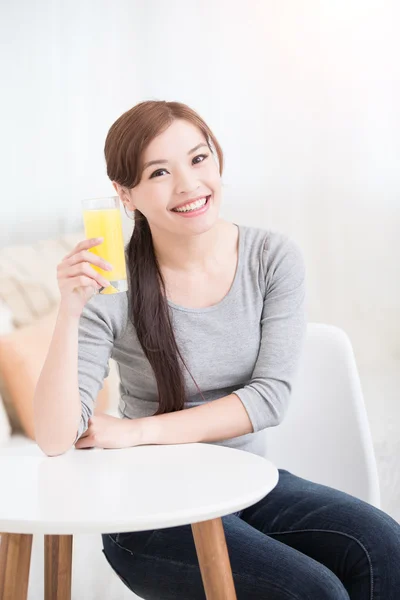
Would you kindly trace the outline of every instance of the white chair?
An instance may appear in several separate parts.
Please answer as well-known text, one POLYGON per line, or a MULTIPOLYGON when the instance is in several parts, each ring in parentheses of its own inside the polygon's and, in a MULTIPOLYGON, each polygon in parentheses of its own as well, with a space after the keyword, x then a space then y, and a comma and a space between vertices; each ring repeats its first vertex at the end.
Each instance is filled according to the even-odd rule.
POLYGON ((378 475, 370 430, 359 377, 351 343, 345 332, 337 327, 323 324, 309 323, 304 348, 295 382, 288 411, 282 423, 278 426, 267 430, 267 457, 278 466, 306 479, 339 489, 380 508, 380 495, 378 475))

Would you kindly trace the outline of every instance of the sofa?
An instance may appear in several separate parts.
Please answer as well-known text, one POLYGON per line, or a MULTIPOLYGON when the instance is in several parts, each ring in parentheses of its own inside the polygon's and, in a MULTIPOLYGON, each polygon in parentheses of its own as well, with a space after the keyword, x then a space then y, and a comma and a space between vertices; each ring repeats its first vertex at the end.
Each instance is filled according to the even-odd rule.
MULTIPOLYGON (((85 236, 83 231, 31 244, 15 245, 0 249, 0 448, 20 448, 22 452, 31 445, 35 445, 34 436, 32 404, 34 389, 47 353, 51 338, 60 300, 56 272, 57 263, 85 236)), ((102 540, 100 535, 75 535, 74 539, 72 571, 72 600, 130 600, 137 598, 121 581, 108 564, 102 552, 102 540)), ((38 600, 44 597, 44 536, 34 535, 33 540, 28 595, 28 600, 38 600)), ((118 376, 115 362, 110 359, 110 372, 96 401, 96 410, 117 416, 118 388, 118 376)))

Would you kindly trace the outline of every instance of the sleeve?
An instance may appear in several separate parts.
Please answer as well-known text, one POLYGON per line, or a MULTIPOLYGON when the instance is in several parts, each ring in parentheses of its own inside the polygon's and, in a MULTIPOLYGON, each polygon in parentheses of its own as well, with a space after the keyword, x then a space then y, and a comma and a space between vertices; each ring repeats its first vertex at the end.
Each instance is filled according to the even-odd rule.
POLYGON ((101 305, 102 297, 98 295, 94 295, 85 306, 80 317, 78 336, 78 379, 81 404, 81 418, 76 438, 74 444, 88 428, 88 422, 94 411, 95 401, 104 384, 104 379, 108 376, 110 368, 109 363, 114 344, 114 335, 112 327, 101 305))
POLYGON ((245 386, 233 392, 240 398, 247 411, 255 432, 278 425, 282 421, 288 406, 294 377, 296 373, 306 332, 305 293, 305 267, 302 254, 297 244, 285 236, 279 236, 276 240, 267 239, 263 251, 263 276, 265 283, 265 293, 260 326, 261 330, 260 349, 250 382, 245 386))

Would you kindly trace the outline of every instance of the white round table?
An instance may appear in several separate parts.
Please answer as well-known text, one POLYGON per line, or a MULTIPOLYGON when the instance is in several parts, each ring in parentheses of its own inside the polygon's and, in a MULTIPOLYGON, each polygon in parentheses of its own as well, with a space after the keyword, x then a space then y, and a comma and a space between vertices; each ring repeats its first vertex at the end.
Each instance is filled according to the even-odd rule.
POLYGON ((52 600, 70 600, 71 590, 72 537, 76 533, 113 533, 144 530, 191 524, 207 600, 236 599, 221 517, 252 505, 269 493, 278 483, 278 470, 270 461, 250 453, 214 444, 192 444, 139 446, 125 449, 105 450, 101 449, 79 450, 74 448, 60 456, 48 457, 37 447, 0 449, 0 530, 2 537, 0 548, 0 600, 25 600, 27 594, 32 534, 45 534, 45 597, 52 600))

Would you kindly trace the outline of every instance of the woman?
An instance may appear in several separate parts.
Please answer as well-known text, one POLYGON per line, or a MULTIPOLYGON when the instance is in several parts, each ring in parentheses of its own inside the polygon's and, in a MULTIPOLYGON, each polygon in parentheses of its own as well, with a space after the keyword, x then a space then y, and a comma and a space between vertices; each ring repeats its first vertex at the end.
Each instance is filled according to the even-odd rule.
MULTIPOLYGON (((135 227, 127 249, 129 291, 111 296, 93 295, 93 286, 105 285, 101 277, 88 263, 106 266, 87 249, 99 242, 83 242, 63 260, 58 273, 64 314, 79 314, 79 382, 82 416, 76 440, 76 448, 200 442, 225 444, 263 455, 266 428, 278 425, 284 417, 305 334, 304 265, 299 247, 285 235, 267 229, 238 226, 219 217, 223 155, 217 140, 203 120, 186 105, 173 102, 152 101, 140 103, 121 116, 110 128, 105 145, 106 171, 126 209, 134 211, 135 227), (109 356, 117 361, 121 378, 120 420, 106 415, 93 416, 93 402, 106 375, 109 356)), ((400 598, 400 526, 388 515, 365 502, 334 489, 305 480, 283 469, 276 487, 266 498, 246 509, 223 518, 226 537, 238 600, 322 600, 326 599, 393 600, 400 598)), ((130 589, 146 600, 205 599, 190 525, 159 530, 103 535, 104 553, 112 567, 130 589)))

